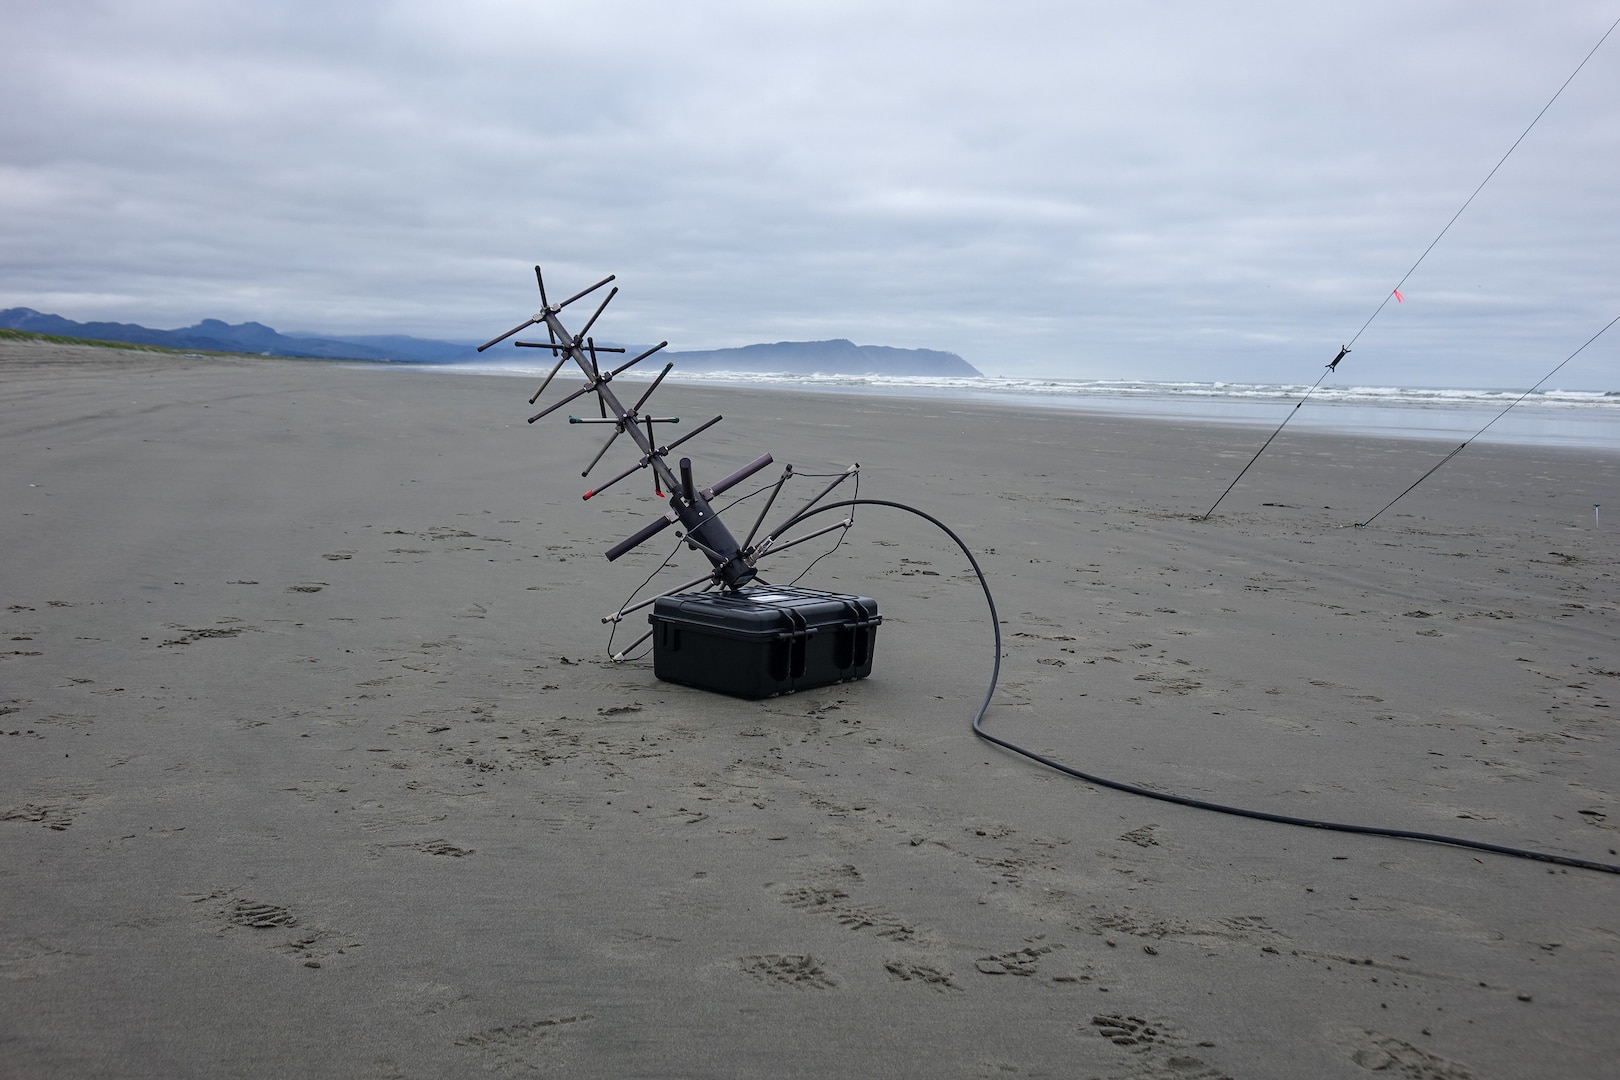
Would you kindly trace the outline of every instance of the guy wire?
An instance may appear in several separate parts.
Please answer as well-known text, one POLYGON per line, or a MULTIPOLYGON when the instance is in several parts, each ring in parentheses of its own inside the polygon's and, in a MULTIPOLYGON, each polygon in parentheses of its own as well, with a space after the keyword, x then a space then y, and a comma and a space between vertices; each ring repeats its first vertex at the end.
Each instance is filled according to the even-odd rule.
POLYGON ((1583 59, 1484 179, 1396 285, 1392 291, 1384 296, 1382 302, 1347 344, 1352 346, 1387 304, 1394 292, 1399 290, 1456 221, 1548 110, 1620 23, 1618 18, 1583 59))
MULTIPOLYGON (((1620 26, 1618 18, 1593 47, 1463 204, 1390 292, 1386 293, 1374 311, 1343 347, 1340 358, 1347 352, 1382 311, 1391 297, 1396 294, 1506 161, 1616 28, 1620 26)), ((1307 401, 1329 373, 1336 370, 1337 360, 1323 373, 1261 446, 1228 487, 1199 520, 1206 520, 1292 418, 1300 407, 1307 401)))
MULTIPOLYGON (((821 561, 837 551, 850 530, 846 528, 839 533, 838 538, 833 547, 824 552, 806 566, 787 584, 791 587, 795 585, 821 561)), ((854 477, 854 489, 852 498, 858 502, 859 498, 860 474, 857 470, 854 477)), ((814 477, 831 478, 837 474, 796 474, 814 477)), ((849 519, 852 527, 855 510, 853 505, 850 509, 849 519)))
POLYGON ((1449 453, 1381 509, 1364 521, 1356 523, 1355 528, 1364 528, 1463 450, 1514 407, 1525 399, 1614 325, 1620 321, 1620 316, 1617 316, 1550 371, 1533 386, 1522 394, 1471 436, 1449 453))
MULTIPOLYGON (((669 566, 686 542, 683 538, 677 542, 659 566, 620 603, 620 610, 629 605, 641 591, 660 573, 669 566)), ((833 546, 810 563, 788 584, 793 586, 822 560, 839 549, 848 531, 847 527, 839 535, 833 546)), ((770 488, 769 483, 732 500, 723 507, 716 510, 717 516, 770 488)), ((619 620, 614 620, 610 626, 606 651, 611 657, 619 620)), ((793 475, 811 478, 830 478, 840 475, 835 473, 823 474, 797 472, 793 475)), ((860 477, 858 471, 855 476, 855 498, 859 497, 860 477)), ((635 661, 643 658, 647 653, 642 653, 635 656, 626 656, 625 661, 635 661)), ((854 513, 852 508, 850 516, 852 521, 854 513)))
MULTIPOLYGON (((670 565, 685 543, 683 538, 677 542, 659 566, 621 602, 619 610, 629 605, 641 591, 660 573, 670 565)), ((717 516, 772 486, 767 484, 734 499, 724 507, 716 511, 717 516)), ((610 658, 613 653, 612 647, 620 621, 616 619, 611 623, 606 650, 610 658)), ((647 654, 643 654, 625 659, 632 661, 640 659, 647 654)))
POLYGON ((1331 369, 1324 371, 1301 399, 1297 402, 1284 419, 1259 448, 1251 459, 1212 505, 1199 520, 1206 520, 1214 510, 1245 474, 1298 411, 1320 385, 1331 369))
MULTIPOLYGON (((649 584, 657 575, 667 568, 679 552, 684 543, 684 539, 677 542, 657 568, 620 603, 620 612, 633 601, 637 594, 649 584)), ((621 620, 615 618, 610 625, 609 636, 606 647, 606 651, 609 657, 613 657, 613 645, 618 627, 621 620)), ((630 660, 640 659, 641 655, 636 657, 626 657, 630 660)))

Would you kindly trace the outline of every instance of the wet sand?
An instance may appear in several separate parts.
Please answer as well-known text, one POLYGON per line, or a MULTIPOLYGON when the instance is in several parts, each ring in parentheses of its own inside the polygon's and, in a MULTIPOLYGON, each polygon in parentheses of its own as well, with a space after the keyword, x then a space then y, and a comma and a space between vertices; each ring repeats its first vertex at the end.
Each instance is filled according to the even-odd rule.
MULTIPOLYGON (((875 596, 885 616, 870 680, 751 703, 659 683, 649 662, 610 664, 601 622, 671 549, 664 536, 612 565, 601 552, 658 512, 642 479, 581 504, 597 433, 555 420, 527 426, 529 382, 287 361, 234 361, 0 342, 0 522, 0 1074, 23 1077, 854 1076, 1495 1077, 1615 1075, 1620 1038, 1620 878, 1429 845, 1240 821, 1095 788, 987 746, 968 730, 992 663, 983 596, 950 541, 908 516, 872 507, 803 584, 875 596)), ((705 483, 765 451, 807 473, 862 463, 861 496, 909 502, 945 520, 980 554, 1004 622, 1005 658, 990 730, 1107 777, 1267 811, 1440 832, 1616 863, 1620 625, 1615 525, 1594 529, 1592 503, 1620 508, 1620 457, 1595 451, 1474 446, 1366 530, 1351 529, 1444 454, 1444 445, 1286 432, 1209 522, 1195 521, 1259 443, 1248 429, 931 401, 669 386, 658 397, 687 423, 727 415, 689 446, 705 483)), ((784 581, 824 549, 809 543, 767 570, 784 581)), ((816 489, 801 478, 779 503, 794 507, 816 489)), ((703 569, 683 552, 671 585, 703 569)))

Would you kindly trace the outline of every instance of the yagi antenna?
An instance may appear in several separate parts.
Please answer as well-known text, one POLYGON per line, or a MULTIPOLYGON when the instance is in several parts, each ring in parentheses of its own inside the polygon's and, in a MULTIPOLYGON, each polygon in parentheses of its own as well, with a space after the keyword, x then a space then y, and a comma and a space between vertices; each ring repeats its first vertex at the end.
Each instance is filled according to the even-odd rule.
POLYGON ((601 425, 611 429, 580 473, 586 479, 627 439, 637 453, 623 468, 582 493, 590 501, 643 470, 650 473, 655 494, 668 508, 604 553, 608 561, 616 561, 674 524, 678 545, 699 553, 710 565, 707 573, 637 603, 633 596, 602 620, 617 626, 626 616, 649 607, 652 629, 624 648, 610 654, 620 662, 657 634, 651 649, 658 678, 747 697, 758 697, 865 677, 871 672, 875 628, 882 620, 872 599, 766 582, 755 568, 761 559, 851 528, 856 500, 820 509, 851 507, 836 523, 807 531, 798 528, 839 485, 860 471, 856 464, 833 476, 811 500, 756 541, 794 470, 789 464, 778 479, 730 503, 770 492, 740 545, 714 504, 722 495, 774 463, 769 452, 705 486, 691 457, 675 453, 722 421, 719 414, 662 443, 660 426, 683 425, 680 416, 655 414, 651 402, 676 365, 667 361, 630 405, 620 398, 613 383, 620 375, 667 347, 667 340, 643 350, 616 367, 604 367, 605 357, 630 351, 626 347, 598 344, 592 332, 619 290, 611 288, 576 332, 562 321, 563 309, 614 281, 612 275, 556 304, 551 304, 540 267, 534 269, 542 307, 531 319, 480 347, 484 350, 536 324, 544 324, 548 341, 515 341, 514 346, 552 350, 554 361, 529 403, 536 404, 571 360, 585 381, 528 418, 531 424, 590 394, 596 398, 599 416, 568 415, 569 425, 601 425))
POLYGON ((529 403, 536 403, 569 359, 575 362, 586 383, 529 418, 531 424, 589 393, 597 396, 599 418, 569 417, 571 424, 610 423, 614 431, 581 473, 587 477, 623 435, 628 437, 640 452, 635 464, 583 494, 588 500, 643 468, 652 470, 655 492, 669 495, 667 512, 630 537, 609 549, 606 556, 613 561, 674 523, 681 526, 684 539, 708 558, 713 568, 709 579, 733 592, 757 576, 750 560, 710 503, 712 499, 772 463, 769 453, 712 485, 701 488, 692 477, 691 459, 682 459, 678 474, 667 460, 670 453, 723 419, 719 415, 663 446, 657 442, 657 424, 679 424, 679 417, 647 415, 648 402, 674 367, 668 363, 634 404, 626 407, 611 385, 615 377, 668 345, 663 341, 616 368, 604 371, 598 354, 625 353, 625 348, 596 345, 591 331, 619 290, 611 289, 578 332, 569 330, 560 317, 565 308, 616 279, 613 274, 555 305, 549 301, 540 266, 534 270, 542 307, 532 318, 479 347, 481 352, 535 324, 545 324, 550 342, 516 342, 519 346, 551 349, 558 358, 529 403))

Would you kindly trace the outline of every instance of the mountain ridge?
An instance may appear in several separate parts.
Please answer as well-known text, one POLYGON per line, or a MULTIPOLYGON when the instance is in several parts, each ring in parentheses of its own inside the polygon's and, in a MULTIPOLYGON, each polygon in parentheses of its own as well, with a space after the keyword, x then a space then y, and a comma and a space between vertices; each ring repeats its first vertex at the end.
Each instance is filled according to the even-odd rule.
MULTIPOLYGON (((480 359, 473 343, 414 338, 406 335, 324 335, 300 332, 283 333, 254 321, 233 325, 210 317, 190 326, 172 330, 155 329, 132 323, 100 322, 84 323, 23 307, 0 310, 0 328, 27 332, 184 350, 253 354, 298 358, 400 363, 459 363, 480 359)), ((935 350, 854 344, 846 338, 809 342, 779 342, 713 350, 673 351, 664 354, 683 368, 694 371, 745 371, 800 374, 856 374, 978 376, 980 372, 957 354, 935 350)))

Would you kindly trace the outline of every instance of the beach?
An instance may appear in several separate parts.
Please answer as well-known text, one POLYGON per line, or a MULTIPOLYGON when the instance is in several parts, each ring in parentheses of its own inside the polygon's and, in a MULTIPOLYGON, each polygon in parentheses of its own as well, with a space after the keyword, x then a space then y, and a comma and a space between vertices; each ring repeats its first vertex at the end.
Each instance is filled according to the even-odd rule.
MULTIPOLYGON (((533 380, 0 341, 0 476, 5 550, 0 597, 0 1074, 19 1077, 902 1076, 1477 1078, 1615 1076, 1620 1047, 1620 877, 1430 844, 1295 828, 1176 807, 1080 782, 984 743, 968 726, 990 677, 993 647, 983 592, 955 544, 922 520, 873 505, 801 585, 875 597, 883 616, 871 678, 752 703, 658 682, 649 660, 612 664, 603 622, 676 545, 668 532, 612 564, 602 552, 662 512, 644 472, 583 503, 585 488, 634 462, 624 440, 583 480, 604 433, 553 417, 528 426, 533 380)), ((764 452, 806 474, 860 465, 860 497, 912 504, 955 528, 982 564, 1002 621, 1003 661, 987 729, 1081 769, 1146 787, 1282 814, 1440 833, 1620 863, 1620 753, 1612 705, 1620 689, 1620 454, 1569 447, 1474 445, 1367 528, 1354 528, 1444 455, 1434 443, 1287 430, 1209 520, 1197 520, 1265 438, 1254 429, 949 401, 679 385, 658 394, 682 428, 726 417, 683 448, 708 484, 764 452)), ((832 541, 761 562, 772 582, 790 580, 832 541)), ((800 477, 779 498, 777 521, 825 483, 800 477)), ((668 587, 704 572, 696 553, 680 553, 668 587)), ((619 627, 615 651, 647 629, 639 614, 619 627)), ((775 480, 774 465, 726 496, 775 480)), ((758 496, 731 523, 746 533, 758 496)))

